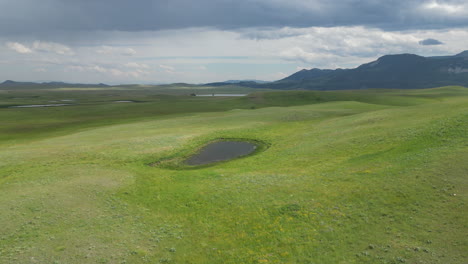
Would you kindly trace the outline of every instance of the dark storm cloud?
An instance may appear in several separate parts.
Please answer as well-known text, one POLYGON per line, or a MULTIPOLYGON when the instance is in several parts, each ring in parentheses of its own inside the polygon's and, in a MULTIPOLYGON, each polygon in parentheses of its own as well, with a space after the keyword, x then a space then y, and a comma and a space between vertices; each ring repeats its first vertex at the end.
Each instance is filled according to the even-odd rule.
POLYGON ((425 39, 421 41, 419 41, 420 46, 421 45, 427 46, 430 45, 441 45, 444 43, 440 41, 435 39, 427 38, 429 39, 425 39))
POLYGON ((391 30, 442 28, 468 25, 467 6, 464 0, 388 0, 384 1, 374 0, 209 0, 94 0, 18 0, 12 1, 0 0, 0 34, 31 34, 36 33, 108 30, 133 31, 175 29, 191 27, 214 27, 224 29, 236 29, 250 27, 271 27, 352 26, 359 25, 375 27, 391 30))

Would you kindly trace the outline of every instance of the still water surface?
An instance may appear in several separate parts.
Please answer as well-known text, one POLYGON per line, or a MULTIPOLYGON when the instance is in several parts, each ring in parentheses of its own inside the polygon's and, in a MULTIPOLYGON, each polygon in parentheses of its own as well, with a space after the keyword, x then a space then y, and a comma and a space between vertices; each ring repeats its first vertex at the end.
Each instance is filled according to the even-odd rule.
POLYGON ((203 148, 196 154, 188 158, 185 163, 189 165, 203 165, 232 159, 250 154, 258 147, 254 144, 249 142, 237 141, 220 141, 209 144, 203 148))
POLYGON ((220 97, 240 97, 248 95, 246 94, 198 94, 195 96, 207 97, 211 96, 220 97))

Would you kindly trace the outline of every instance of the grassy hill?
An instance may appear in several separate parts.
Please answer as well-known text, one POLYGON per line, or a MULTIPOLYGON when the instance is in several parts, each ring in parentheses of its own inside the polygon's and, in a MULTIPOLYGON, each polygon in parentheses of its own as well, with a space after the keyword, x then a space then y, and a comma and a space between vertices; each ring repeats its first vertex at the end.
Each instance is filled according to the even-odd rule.
POLYGON ((211 97, 160 94, 148 90, 40 91, 0 91, 0 211, 0 263, 466 263, 468 249, 467 228, 468 210, 468 89, 460 86, 421 90, 380 90, 321 92, 316 91, 262 92, 239 98, 211 97), (180 170, 148 165, 158 160, 187 153, 209 141, 220 137, 257 139, 271 144, 268 149, 255 155, 198 169, 180 170), (65 99, 74 99, 72 106, 43 108, 7 108, 18 104, 40 104, 65 99), (135 103, 116 103, 117 100, 133 100, 135 103))

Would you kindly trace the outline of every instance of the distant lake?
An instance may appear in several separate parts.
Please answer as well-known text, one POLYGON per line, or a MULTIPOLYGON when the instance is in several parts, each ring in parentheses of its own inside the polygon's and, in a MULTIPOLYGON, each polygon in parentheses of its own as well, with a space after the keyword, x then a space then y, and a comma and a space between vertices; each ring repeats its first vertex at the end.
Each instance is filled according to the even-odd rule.
POLYGON ((201 95, 197 94, 196 96, 201 96, 205 97, 212 96, 222 97, 227 96, 227 97, 231 96, 236 97, 246 96, 248 94, 205 94, 201 95))
POLYGON ((198 153, 188 158, 185 163, 189 165, 203 165, 221 161, 229 160, 250 154, 256 150, 257 146, 253 143, 240 141, 219 141, 217 142, 211 143, 202 148, 198 153))
POLYGON ((44 104, 42 105, 28 105, 12 106, 8 108, 27 108, 44 107, 53 107, 68 106, 72 104, 44 104))

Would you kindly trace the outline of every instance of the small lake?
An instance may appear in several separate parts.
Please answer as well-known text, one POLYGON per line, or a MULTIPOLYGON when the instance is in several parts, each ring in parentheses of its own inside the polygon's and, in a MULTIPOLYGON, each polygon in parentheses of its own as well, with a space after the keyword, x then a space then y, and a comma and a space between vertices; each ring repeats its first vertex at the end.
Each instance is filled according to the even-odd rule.
POLYGON ((197 94, 196 96, 206 97, 210 96, 221 97, 239 97, 248 95, 246 94, 197 94))
POLYGON ((253 143, 240 141, 219 141, 217 142, 211 143, 202 148, 198 153, 188 158, 185 162, 186 164, 194 166, 197 165, 204 165, 221 161, 229 160, 250 154, 256 150, 257 146, 253 143))
POLYGON ((28 108, 45 107, 54 107, 67 106, 72 104, 44 104, 42 105, 26 105, 12 106, 9 108, 28 108))

